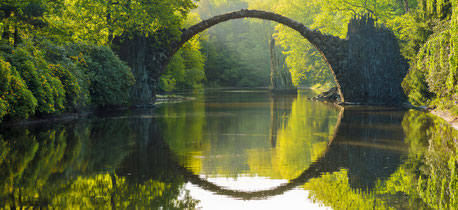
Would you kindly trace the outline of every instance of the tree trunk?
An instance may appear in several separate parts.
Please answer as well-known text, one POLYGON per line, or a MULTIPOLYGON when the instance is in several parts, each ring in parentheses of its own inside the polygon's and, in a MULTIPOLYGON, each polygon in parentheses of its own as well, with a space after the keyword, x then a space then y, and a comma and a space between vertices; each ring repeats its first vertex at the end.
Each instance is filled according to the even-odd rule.
POLYGON ((112 185, 111 199, 110 200, 112 208, 110 209, 115 210, 116 210, 116 195, 117 189, 116 176, 114 172, 111 172, 110 174, 112 185))
POLYGON ((404 0, 404 3, 405 13, 408 13, 410 9, 409 8, 408 0, 404 0))
POLYGON ((2 38, 3 39, 5 40, 9 43, 10 34, 9 25, 7 24, 6 23, 3 31, 2 38))
POLYGON ((112 4, 112 0, 109 0, 107 3, 107 11, 106 20, 108 27, 108 43, 110 43, 112 42, 114 37, 113 36, 113 23, 111 15, 111 9, 113 2, 112 4))
POLYGON ((19 34, 17 26, 15 26, 14 29, 13 39, 14 43, 13 42, 14 46, 17 46, 19 44, 20 40, 19 34))

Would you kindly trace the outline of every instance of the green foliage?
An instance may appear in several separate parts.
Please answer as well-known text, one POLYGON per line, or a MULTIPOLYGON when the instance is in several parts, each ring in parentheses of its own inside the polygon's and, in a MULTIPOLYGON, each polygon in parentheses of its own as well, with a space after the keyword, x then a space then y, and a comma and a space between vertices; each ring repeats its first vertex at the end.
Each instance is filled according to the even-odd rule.
POLYGON ((456 141, 458 134, 456 130, 450 127, 446 121, 427 113, 419 113, 416 111, 411 111, 404 117, 403 125, 407 135, 406 141, 410 143, 413 147, 417 148, 417 156, 411 157, 418 159, 418 163, 415 167, 416 171, 415 182, 417 189, 415 192, 430 208, 437 209, 453 209, 457 207, 458 203, 456 199, 458 195, 457 187, 458 177, 458 171, 456 171, 458 152, 458 145, 456 141))
POLYGON ((109 48, 86 45, 69 44, 63 47, 55 45, 45 39, 38 42, 25 42, 16 48, 8 45, 2 45, 0 51, 2 65, 0 95, 0 119, 5 116, 11 119, 26 118, 35 113, 44 114, 57 114, 67 111, 74 111, 91 106, 96 107, 124 105, 128 103, 130 87, 134 84, 133 76, 126 64, 120 60, 109 48))
MULTIPOLYGON (((448 88, 454 88, 457 92, 458 90, 458 0, 452 0, 453 14, 452 13, 450 32, 450 48, 449 61, 450 69, 449 71, 450 75, 448 76, 447 85, 448 88)), ((458 100, 458 95, 454 96, 455 101, 458 100)))
POLYGON ((201 82, 205 79, 204 66, 205 59, 203 54, 198 50, 196 49, 195 49, 183 52, 182 57, 183 57, 185 61, 185 65, 187 70, 187 74, 185 76, 184 81, 186 81, 184 85, 186 89, 198 89, 202 88, 202 86, 201 82))
MULTIPOLYGON (((334 83, 334 79, 329 68, 321 54, 304 38, 297 32, 283 25, 278 24, 275 28, 277 32, 275 35, 277 39, 277 43, 285 49, 283 53, 286 55, 286 63, 291 73, 294 86, 313 86, 317 84, 325 85, 326 84, 334 83)), ((341 27, 342 21, 338 15, 333 13, 336 17, 330 19, 329 14, 325 15, 321 9, 327 7, 320 5, 324 3, 317 1, 298 1, 292 2, 281 1, 274 3, 279 6, 273 7, 275 12, 284 15, 300 22, 312 28, 320 28, 320 31, 340 36, 346 32, 346 27, 341 27), (327 19, 323 22, 321 19, 327 19)), ((256 8, 256 5, 251 6, 256 8)))
MULTIPOLYGON (((271 22, 265 21, 243 20, 232 20, 213 27, 208 30, 208 38, 203 43, 202 51, 207 57, 205 64, 206 85, 211 86, 243 86, 247 87, 258 86, 269 86, 270 66, 269 41, 274 28, 271 22)), ((239 10, 248 7, 248 2, 241 0, 232 1, 218 0, 200 0, 197 12, 205 19, 231 11, 239 10)))
POLYGON ((428 83, 429 89, 430 92, 435 93, 436 96, 440 97, 444 97, 453 93, 454 91, 455 75, 450 75, 450 67, 448 58, 450 53, 450 42, 449 44, 450 36, 450 31, 446 31, 441 33, 437 34, 430 38, 420 51, 417 58, 417 68, 421 69, 425 69, 426 82, 428 83), (447 77, 451 76, 451 78, 447 77))
POLYGON ((77 79, 70 71, 59 64, 49 64, 49 67, 53 76, 58 77, 61 82, 65 91, 65 107, 69 108, 73 108, 77 107, 77 102, 78 98, 81 93, 81 88, 79 84, 78 83, 77 79))
POLYGON ((52 73, 43 57, 42 52, 38 49, 31 45, 27 44, 10 51, 3 52, 3 55, 8 62, 17 70, 27 85, 28 89, 32 92, 38 103, 37 111, 40 113, 51 114, 62 112, 64 109, 65 91, 61 82, 58 78, 52 75, 52 73))
POLYGON ((43 17, 45 13, 46 9, 45 9, 47 1, 45 0, 14 1, 10 0, 0 1, 0 22, 2 27, 0 27, 0 31, 2 35, 0 39, 1 39, 5 42, 10 43, 16 45, 20 43, 22 38, 26 38, 27 34, 36 33, 46 26, 46 22, 44 21, 43 17))
MULTIPOLYGON (((129 92, 128 88, 132 83, 132 76, 127 71, 127 66, 107 50, 90 47, 94 44, 109 46, 116 37, 132 38, 139 35, 151 38, 154 51, 159 51, 179 37, 181 28, 185 28, 200 21, 200 16, 189 11, 197 6, 190 0, 137 1, 123 0, 41 0, 19 1, 8 0, 0 2, 0 27, 3 57, 24 81, 26 89, 30 90, 37 101, 37 114, 57 114, 90 106, 99 107, 115 105, 124 105, 128 102, 129 92)), ((412 61, 412 67, 403 85, 412 103, 454 106, 457 99, 458 41, 457 0, 382 0, 376 1, 354 0, 313 0, 309 1, 271 0, 264 1, 256 0, 201 0, 196 11, 205 19, 225 12, 246 8, 267 10, 287 16, 325 33, 345 38, 347 21, 355 14, 371 13, 378 19, 378 23, 385 24, 394 31, 400 42, 402 54, 412 61)), ((261 20, 235 20, 213 28, 203 37, 196 37, 174 57, 159 81, 159 88, 166 91, 201 88, 204 81, 211 86, 266 86, 269 80, 269 57, 268 42, 272 33, 283 50, 282 58, 291 72, 295 85, 325 85, 333 83, 333 77, 320 53, 296 32, 283 26, 261 20)), ((0 116, 7 116, 9 101, 0 98, 0 116)))
POLYGON ((8 104, 5 100, 0 98, 0 119, 2 119, 7 113, 8 104))
POLYGON ((125 105, 128 104, 130 87, 134 84, 135 81, 129 67, 114 54, 113 51, 106 47, 101 47, 89 45, 71 45, 70 55, 77 59, 77 64, 78 68, 82 68, 84 73, 86 74, 90 81, 89 91, 90 93, 92 105, 96 107, 113 106, 125 105))
POLYGON ((410 12, 399 16, 395 16, 387 22, 387 26, 392 29, 395 34, 399 40, 399 43, 401 48, 401 52, 403 56, 410 60, 414 60, 416 56, 422 45, 426 42, 428 38, 433 32, 429 27, 429 24, 421 20, 416 13, 410 12))
POLYGON ((0 56, 0 121, 5 115, 9 115, 12 118, 26 118, 35 113, 35 109, 37 106, 37 101, 32 94, 32 92, 27 89, 27 86, 14 67, 13 67, 0 56))
MULTIPOLYGON (((412 27, 408 28, 408 21, 411 21, 408 11, 417 5, 415 0, 398 1, 392 0, 373 1, 355 0, 328 0, 320 1, 316 0, 308 1, 293 1, 287 0, 271 1, 248 0, 251 9, 257 9, 270 10, 298 21, 313 29, 317 29, 323 33, 338 36, 341 38, 345 38, 347 30, 347 25, 350 18, 357 14, 366 13, 372 13, 380 22, 390 26, 395 26, 399 36, 403 33, 410 32, 412 27)), ((298 33, 287 27, 279 24, 274 28, 278 31, 275 35, 279 44, 283 47, 287 65, 291 72, 293 81, 296 86, 301 85, 309 86, 320 85, 328 85, 333 83, 334 79, 332 74, 320 53, 298 33)), ((408 35, 402 34, 404 43, 409 41, 408 35)))
POLYGON ((164 91, 169 92, 173 91, 177 89, 177 79, 182 81, 184 78, 185 73, 186 69, 185 70, 184 60, 181 55, 183 50, 179 50, 174 56, 171 60, 166 69, 163 75, 161 76, 159 84, 159 88, 164 91))
MULTIPOLYGON (((94 44, 109 46, 114 39, 121 37, 130 39, 135 36, 149 37, 155 43, 149 45, 165 46, 178 39, 181 33, 181 29, 190 10, 196 7, 193 0, 132 1, 128 0, 41 0, 19 1, 8 0, 0 2, 0 31, 2 35, 1 41, 6 44, 15 47, 14 51, 18 56, 4 56, 19 72, 38 101, 38 113, 53 114, 81 109, 91 105, 95 107, 127 105, 130 89, 133 83, 132 75, 127 66, 123 63, 108 49, 99 49, 88 47, 94 44), (84 43, 88 46, 84 46, 70 43, 84 43), (13 58, 22 63, 11 62, 13 58)), ((203 69, 203 57, 195 52, 186 55, 189 72, 182 80, 183 86, 198 87, 204 78, 203 69)), ((148 46, 155 52, 155 46, 148 46)), ((12 50, 6 54, 12 54, 12 50)))
POLYGON ((164 170, 168 165, 162 161, 166 154, 158 147, 154 147, 151 153, 139 152, 150 160, 148 175, 121 176, 115 169, 123 168, 123 162, 129 158, 135 148, 136 142, 132 141, 138 133, 138 127, 145 128, 149 127, 150 120, 134 122, 126 119, 104 119, 93 122, 75 123, 63 125, 54 125, 42 127, 14 128, 1 131, 0 138, 0 206, 8 209, 16 206, 21 207, 72 209, 94 209, 119 208, 123 209, 137 207, 141 209, 149 208, 180 209, 195 209, 197 201, 191 198, 181 187, 184 183, 184 179, 180 176, 176 176, 176 170, 164 170))
POLYGON ((425 105, 429 103, 433 98, 434 94, 429 91, 427 82, 426 81, 425 74, 423 69, 419 69, 418 70, 416 66, 411 67, 411 69, 415 69, 412 72, 412 70, 408 73, 406 77, 402 83, 404 90, 408 96, 410 102, 411 101, 413 104, 418 105, 425 105))
POLYGON ((71 40, 78 42, 88 42, 97 43, 101 45, 110 44, 114 37, 139 33, 146 36, 150 36, 159 31, 167 29, 172 37, 171 41, 180 35, 180 30, 188 12, 195 7, 193 0, 167 0, 143 2, 139 1, 121 0, 116 1, 112 0, 72 0, 70 1, 65 1, 65 9, 60 13, 53 15, 50 21, 58 23, 58 28, 63 31, 70 31, 71 40))
POLYGON ((205 42, 206 47, 205 49, 207 56, 207 60, 205 70, 208 86, 243 86, 247 87, 256 86, 261 86, 268 81, 267 73, 270 69, 266 68, 261 72, 257 74, 247 66, 241 63, 241 57, 236 50, 229 48, 228 44, 219 42, 216 37, 219 35, 210 36, 209 40, 205 42), (262 76, 259 74, 265 74, 262 76))
POLYGON ((57 45, 46 39, 43 39, 36 43, 37 47, 44 51, 44 55, 53 75, 59 78, 63 84, 66 92, 66 101, 65 105, 67 111, 77 110, 89 106, 91 102, 89 90, 90 80, 87 74, 87 70, 80 65, 82 53, 74 50, 79 46, 74 44, 69 44, 62 46, 57 45))
MULTIPOLYGON (((205 64, 205 58, 201 51, 201 36, 196 35, 193 39, 187 42, 173 57, 162 75, 161 75, 159 83, 159 89, 164 91, 169 92, 176 90, 194 90, 201 89, 203 80, 205 80, 205 75, 204 70, 205 64)), ((191 13, 188 17, 186 25, 190 26, 199 22, 200 22, 200 16, 196 13, 191 13)))
MULTIPOLYGON (((402 54, 407 58, 412 60, 414 68, 418 69, 425 68, 417 60, 417 55, 420 49, 425 49, 423 45, 433 33, 441 33, 445 31, 452 20, 452 28, 441 37, 442 41, 437 41, 442 48, 439 52, 434 51, 436 64, 443 69, 448 69, 447 64, 451 66, 450 70, 430 71, 435 73, 430 75, 422 75, 418 73, 413 73, 407 77, 409 81, 405 82, 404 86, 409 94, 412 101, 418 104, 424 104, 431 100, 436 92, 430 92, 427 80, 431 83, 435 83, 434 91, 446 87, 452 91, 456 87, 452 88, 453 76, 444 76, 447 72, 453 73, 456 69, 457 57, 453 47, 456 39, 456 15, 451 18, 453 9, 456 10, 456 1, 428 0, 406 0, 402 1, 390 0, 375 1, 353 0, 297 1, 282 0, 276 1, 247 0, 251 8, 256 9, 270 10, 294 19, 313 29, 317 29, 322 32, 345 38, 347 28, 345 27, 352 16, 363 13, 370 13, 378 19, 378 23, 384 24, 394 31, 399 40, 402 54)), ((303 84, 310 86, 316 84, 321 84, 332 81, 332 75, 323 61, 320 54, 297 33, 283 25, 276 25, 276 31, 277 42, 285 48, 286 60, 292 74, 295 85, 303 84)))
POLYGON ((448 0, 419 0, 420 8, 420 14, 423 18, 428 19, 448 19, 451 17, 452 13, 452 1, 448 0))
POLYGON ((408 74, 403 83, 403 86, 411 101, 415 104, 438 106, 441 108, 453 109, 456 105, 458 98, 458 80, 457 67, 458 59, 456 47, 458 44, 457 34, 458 28, 456 18, 449 17, 456 17, 458 3, 446 1, 421 1, 419 12, 419 20, 424 20, 428 23, 423 30, 416 32, 417 36, 424 37, 415 45, 421 47, 412 61, 412 66, 408 74), (421 32, 423 31, 431 31, 429 32, 421 32))
POLYGON ((287 51, 283 53, 287 56, 286 61, 292 76, 293 84, 296 86, 312 86, 316 84, 322 84, 333 83, 334 78, 328 66, 325 62, 321 54, 310 44, 304 41, 302 36, 298 33, 291 30, 293 29, 286 29, 285 26, 278 26, 279 33, 278 34, 279 44, 286 47, 287 51))

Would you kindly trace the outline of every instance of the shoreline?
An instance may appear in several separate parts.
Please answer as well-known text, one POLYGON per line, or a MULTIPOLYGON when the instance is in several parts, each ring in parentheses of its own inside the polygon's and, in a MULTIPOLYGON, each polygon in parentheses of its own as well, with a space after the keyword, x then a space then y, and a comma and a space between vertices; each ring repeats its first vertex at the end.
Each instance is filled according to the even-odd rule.
MULTIPOLYGON (((46 116, 42 118, 36 117, 23 120, 15 121, 8 121, 0 122, 0 129, 5 128, 16 126, 26 126, 38 124, 42 123, 63 122, 67 122, 79 119, 88 118, 99 113, 103 113, 124 110, 144 108, 146 107, 138 107, 132 106, 130 107, 119 107, 112 109, 102 111, 95 109, 88 109, 84 111, 80 112, 68 113, 64 113, 59 116, 46 116)), ((436 116, 441 118, 447 122, 450 126, 456 130, 458 130, 458 116, 454 115, 447 110, 443 110, 433 109, 429 110, 423 109, 426 111, 436 116)), ((180 102, 197 99, 192 97, 187 97, 179 95, 170 94, 158 95, 163 97, 158 98, 151 107, 154 108, 163 103, 167 103, 180 102)), ((314 98, 310 98, 308 99, 318 100, 314 98)), ((321 102, 327 102, 326 100, 321 102)))
MULTIPOLYGON (((401 104, 400 108, 401 107, 406 109, 421 110, 428 112, 436 116, 441 118, 447 122, 453 129, 458 130, 458 117, 447 110, 429 109, 426 107, 417 107, 413 106, 410 102, 406 102, 406 103, 401 104)), ((316 101, 326 102, 330 102, 333 103, 338 106, 347 105, 353 105, 351 104, 345 104, 339 103, 340 99, 340 97, 337 92, 337 88, 333 86, 333 88, 323 92, 317 96, 309 99, 316 101)), ((361 105, 359 104, 352 104, 355 105, 361 105)))
POLYGON ((117 112, 132 109, 138 109, 144 107, 113 107, 108 109, 87 109, 82 111, 72 112, 66 112, 59 115, 47 115, 39 117, 35 116, 27 119, 23 119, 14 121, 4 121, 0 122, 0 129, 5 129, 13 127, 34 126, 40 124, 44 124, 62 122, 64 123, 82 119, 87 119, 100 114, 117 112))
POLYGON ((14 121, 6 121, 0 122, 0 129, 2 129, 14 127, 33 126, 39 124, 45 123, 62 122, 68 122, 79 119, 85 118, 94 113, 95 112, 86 111, 88 112, 78 113, 65 113, 60 116, 52 116, 36 117, 25 119, 14 121))
POLYGON ((91 108, 79 111, 71 112, 65 112, 59 115, 46 115, 41 117, 33 116, 27 119, 23 119, 14 121, 0 121, 0 129, 5 129, 13 127, 32 126, 44 123, 69 122, 76 120, 86 119, 90 118, 94 116, 107 114, 121 111, 143 109, 156 109, 160 104, 167 103, 177 103, 186 101, 191 100, 196 100, 197 98, 171 94, 167 94, 165 95, 156 95, 159 96, 154 102, 142 105, 125 106, 115 107, 111 107, 104 109, 91 108))

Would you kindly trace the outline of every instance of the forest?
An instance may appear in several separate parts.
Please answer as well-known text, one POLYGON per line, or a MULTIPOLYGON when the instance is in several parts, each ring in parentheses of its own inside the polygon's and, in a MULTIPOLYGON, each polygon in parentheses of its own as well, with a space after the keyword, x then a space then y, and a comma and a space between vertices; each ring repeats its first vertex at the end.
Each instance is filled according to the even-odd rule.
POLYGON ((401 85, 408 99, 414 106, 449 111, 458 117, 458 0, 150 0, 0 0, 0 209, 33 208, 86 209, 198 209, 210 200, 222 208, 243 209, 234 207, 239 200, 244 206, 272 201, 289 210, 289 198, 298 198, 299 210, 311 203, 335 209, 458 209, 458 129, 424 110, 401 110, 397 107, 343 106, 311 100, 317 93, 336 86, 335 76, 321 53, 298 32, 278 23, 259 19, 236 19, 219 24, 195 36, 181 47, 173 57, 167 57, 168 50, 181 40, 186 29, 202 21, 221 14, 244 9, 268 11, 296 20, 312 30, 344 39, 348 38, 347 27, 355 17, 374 17, 377 26, 387 28, 410 67, 401 85), (309 170, 314 173, 292 189, 271 197, 256 197, 254 201, 224 196, 205 188, 205 183, 221 186, 222 191, 239 190, 246 194, 288 186, 309 170), (266 90, 271 81, 272 49, 281 72, 289 72, 292 84, 301 90, 276 94, 266 90), (182 97, 190 100, 165 101, 155 104, 162 97, 182 97), (206 181, 201 186, 192 182, 194 176, 206 181), (229 205, 213 198, 223 197, 229 205), (143 109, 126 109, 150 104, 143 109))
MULTIPOLYGON (((27 119, 32 116, 53 116, 68 112, 79 112, 91 109, 131 105, 139 89, 136 85, 142 78, 138 77, 139 66, 135 59, 144 59, 144 69, 155 65, 153 57, 161 55, 162 49, 179 39, 182 29, 219 14, 245 8, 275 12, 298 21, 313 29, 342 38, 346 38, 348 22, 353 16, 370 13, 380 23, 393 30, 399 42, 403 56, 409 60, 410 69, 402 85, 411 103, 434 108, 448 109, 458 115, 458 85, 458 0, 384 0, 378 1, 356 0, 232 0, 141 0, 0 0, 0 121, 27 119), (131 55, 128 50, 146 48, 131 55)), ((193 38, 174 56, 160 76, 159 81, 150 81, 153 94, 157 91, 162 92, 201 90, 205 87, 265 87, 269 85, 270 69, 269 41, 272 36, 281 52, 282 67, 291 72, 293 83, 296 87, 328 88, 335 85, 333 75, 317 50, 296 32, 282 25, 264 20, 242 19, 227 22, 214 27, 193 38)))

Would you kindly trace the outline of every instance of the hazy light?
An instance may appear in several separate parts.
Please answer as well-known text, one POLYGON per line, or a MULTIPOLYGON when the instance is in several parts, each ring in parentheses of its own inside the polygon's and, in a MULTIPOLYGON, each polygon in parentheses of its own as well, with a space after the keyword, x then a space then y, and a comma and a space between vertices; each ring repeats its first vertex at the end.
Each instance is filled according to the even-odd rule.
MULTIPOLYGON (((199 187, 189 182, 185 185, 185 189, 189 190, 191 197, 200 201, 198 206, 205 210, 206 209, 214 209, 223 210, 228 209, 235 210, 247 209, 254 210, 258 209, 262 210, 271 209, 282 209, 286 210, 303 209, 331 209, 331 208, 323 206, 308 199, 308 191, 300 188, 296 188, 283 194, 267 198, 263 200, 239 200, 227 196, 214 194, 199 187)), ((208 178, 207 180, 219 186, 229 189, 241 191, 255 191, 271 189, 288 182, 287 180, 271 179, 264 177, 238 177, 237 179, 231 178, 208 178)))

